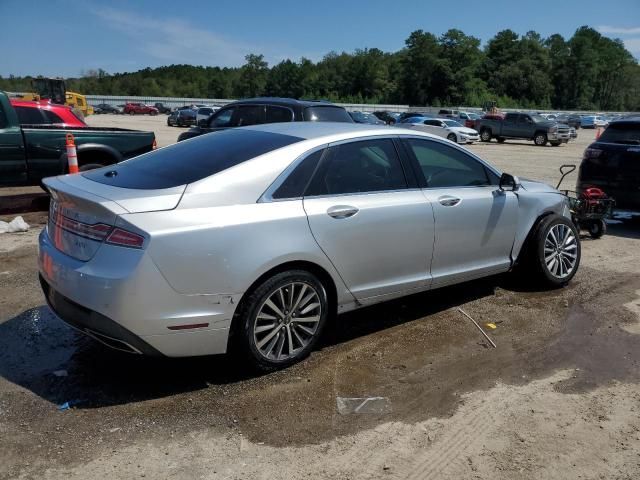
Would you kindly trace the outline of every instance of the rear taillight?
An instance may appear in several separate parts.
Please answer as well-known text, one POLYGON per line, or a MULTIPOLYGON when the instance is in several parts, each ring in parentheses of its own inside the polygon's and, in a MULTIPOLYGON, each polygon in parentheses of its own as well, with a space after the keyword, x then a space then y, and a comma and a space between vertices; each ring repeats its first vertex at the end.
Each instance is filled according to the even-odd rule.
POLYGON ((598 158, 603 152, 602 150, 595 148, 587 148, 584 153, 583 159, 587 159, 598 158))
POLYGON ((152 145, 152 150, 158 149, 157 148, 157 142, 155 138, 154 139, 152 145))
POLYGON ((144 241, 144 237, 129 231, 117 227, 107 236, 106 242, 113 245, 122 246, 132 248, 142 248, 144 241))
POLYGON ((53 216, 52 220, 54 224, 62 229, 79 236, 100 242, 105 241, 110 244, 120 246, 132 248, 142 248, 144 243, 144 237, 140 235, 118 227, 113 227, 109 225, 101 223, 93 224, 87 224, 72 219, 58 213, 53 216))
POLYGON ((111 226, 100 223, 89 225, 69 218, 62 215, 56 215, 53 219, 54 223, 61 228, 77 235, 98 241, 103 241, 111 229, 111 226))

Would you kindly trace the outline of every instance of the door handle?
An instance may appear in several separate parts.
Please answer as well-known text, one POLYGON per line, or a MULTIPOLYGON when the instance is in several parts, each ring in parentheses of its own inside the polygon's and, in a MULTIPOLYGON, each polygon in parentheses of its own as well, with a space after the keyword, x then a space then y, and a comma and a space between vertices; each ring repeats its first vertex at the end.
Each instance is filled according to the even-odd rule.
POLYGON ((444 206, 451 207, 458 205, 461 201, 461 198, 450 196, 442 196, 438 198, 439 203, 444 206))
POLYGON ((333 218, 340 219, 348 218, 356 214, 359 210, 358 208, 351 206, 340 205, 331 207, 327 210, 327 214, 333 218))

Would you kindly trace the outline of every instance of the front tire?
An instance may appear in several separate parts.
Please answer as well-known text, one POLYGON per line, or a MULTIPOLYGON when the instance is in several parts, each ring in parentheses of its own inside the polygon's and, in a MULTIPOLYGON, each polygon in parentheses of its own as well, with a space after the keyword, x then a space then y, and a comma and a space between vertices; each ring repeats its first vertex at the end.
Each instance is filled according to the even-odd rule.
POLYGON ((551 288, 557 288, 566 285, 573 277, 578 269, 581 256, 581 248, 578 230, 571 220, 559 215, 550 215, 541 220, 530 240, 525 259, 528 272, 535 282, 551 288))
POLYGON ((537 132, 534 137, 534 141, 535 145, 540 146, 544 146, 547 144, 548 140, 546 133, 541 132, 537 132))
POLYGON ((268 371, 283 368, 302 360, 311 352, 320 337, 329 315, 329 302, 325 287, 315 275, 303 270, 291 270, 277 274, 266 280, 243 300, 234 319, 234 349, 254 367, 263 371, 268 371))
POLYGON ((447 139, 452 142, 457 143, 457 136, 455 134, 451 133, 447 136, 447 139))

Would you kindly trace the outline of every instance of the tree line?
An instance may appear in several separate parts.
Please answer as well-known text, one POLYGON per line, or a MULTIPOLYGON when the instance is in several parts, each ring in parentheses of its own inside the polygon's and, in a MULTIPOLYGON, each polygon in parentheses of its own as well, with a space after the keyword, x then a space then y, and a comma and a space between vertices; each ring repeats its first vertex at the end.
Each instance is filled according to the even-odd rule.
MULTIPOLYGON (((127 73, 109 74, 103 70, 87 71, 79 78, 67 79, 67 90, 97 95, 191 97, 202 98, 243 98, 261 95, 321 99, 349 103, 379 103, 442 106, 481 106, 484 102, 494 100, 502 107, 626 111, 640 111, 640 65, 620 40, 607 38, 589 26, 582 26, 567 40, 557 33, 545 39, 533 30, 521 36, 509 29, 500 31, 482 47, 479 39, 454 28, 439 36, 420 30, 411 33, 400 52, 384 52, 376 48, 359 49, 352 53, 330 52, 317 62, 304 58, 298 61, 286 60, 270 67, 261 54, 247 54, 245 64, 236 68, 207 67, 187 65, 173 65, 127 73)), ((0 90, 29 91, 31 77, 0 77, 0 90)))

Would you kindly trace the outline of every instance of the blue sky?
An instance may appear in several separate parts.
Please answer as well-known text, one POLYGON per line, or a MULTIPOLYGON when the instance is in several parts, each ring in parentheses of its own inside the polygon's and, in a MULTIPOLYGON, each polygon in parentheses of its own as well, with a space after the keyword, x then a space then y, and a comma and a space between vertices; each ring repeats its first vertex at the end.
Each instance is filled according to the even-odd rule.
POLYGON ((406 0, 324 0, 312 1, 270 0, 202 1, 150 0, 125 1, 119 0, 0 0, 0 44, 4 47, 0 61, 0 75, 35 75, 78 76, 81 71, 100 68, 112 73, 179 63, 202 65, 239 66, 247 53, 263 53, 271 65, 285 58, 298 59, 303 56, 317 61, 328 51, 352 51, 357 48, 376 47, 386 51, 397 51, 412 30, 420 29, 440 34, 451 28, 458 28, 487 42, 498 30, 509 28, 521 34, 533 29, 545 36, 555 33, 568 37, 581 25, 589 25, 611 37, 623 39, 628 49, 640 59, 640 0, 486 0, 482 1, 406 0))

